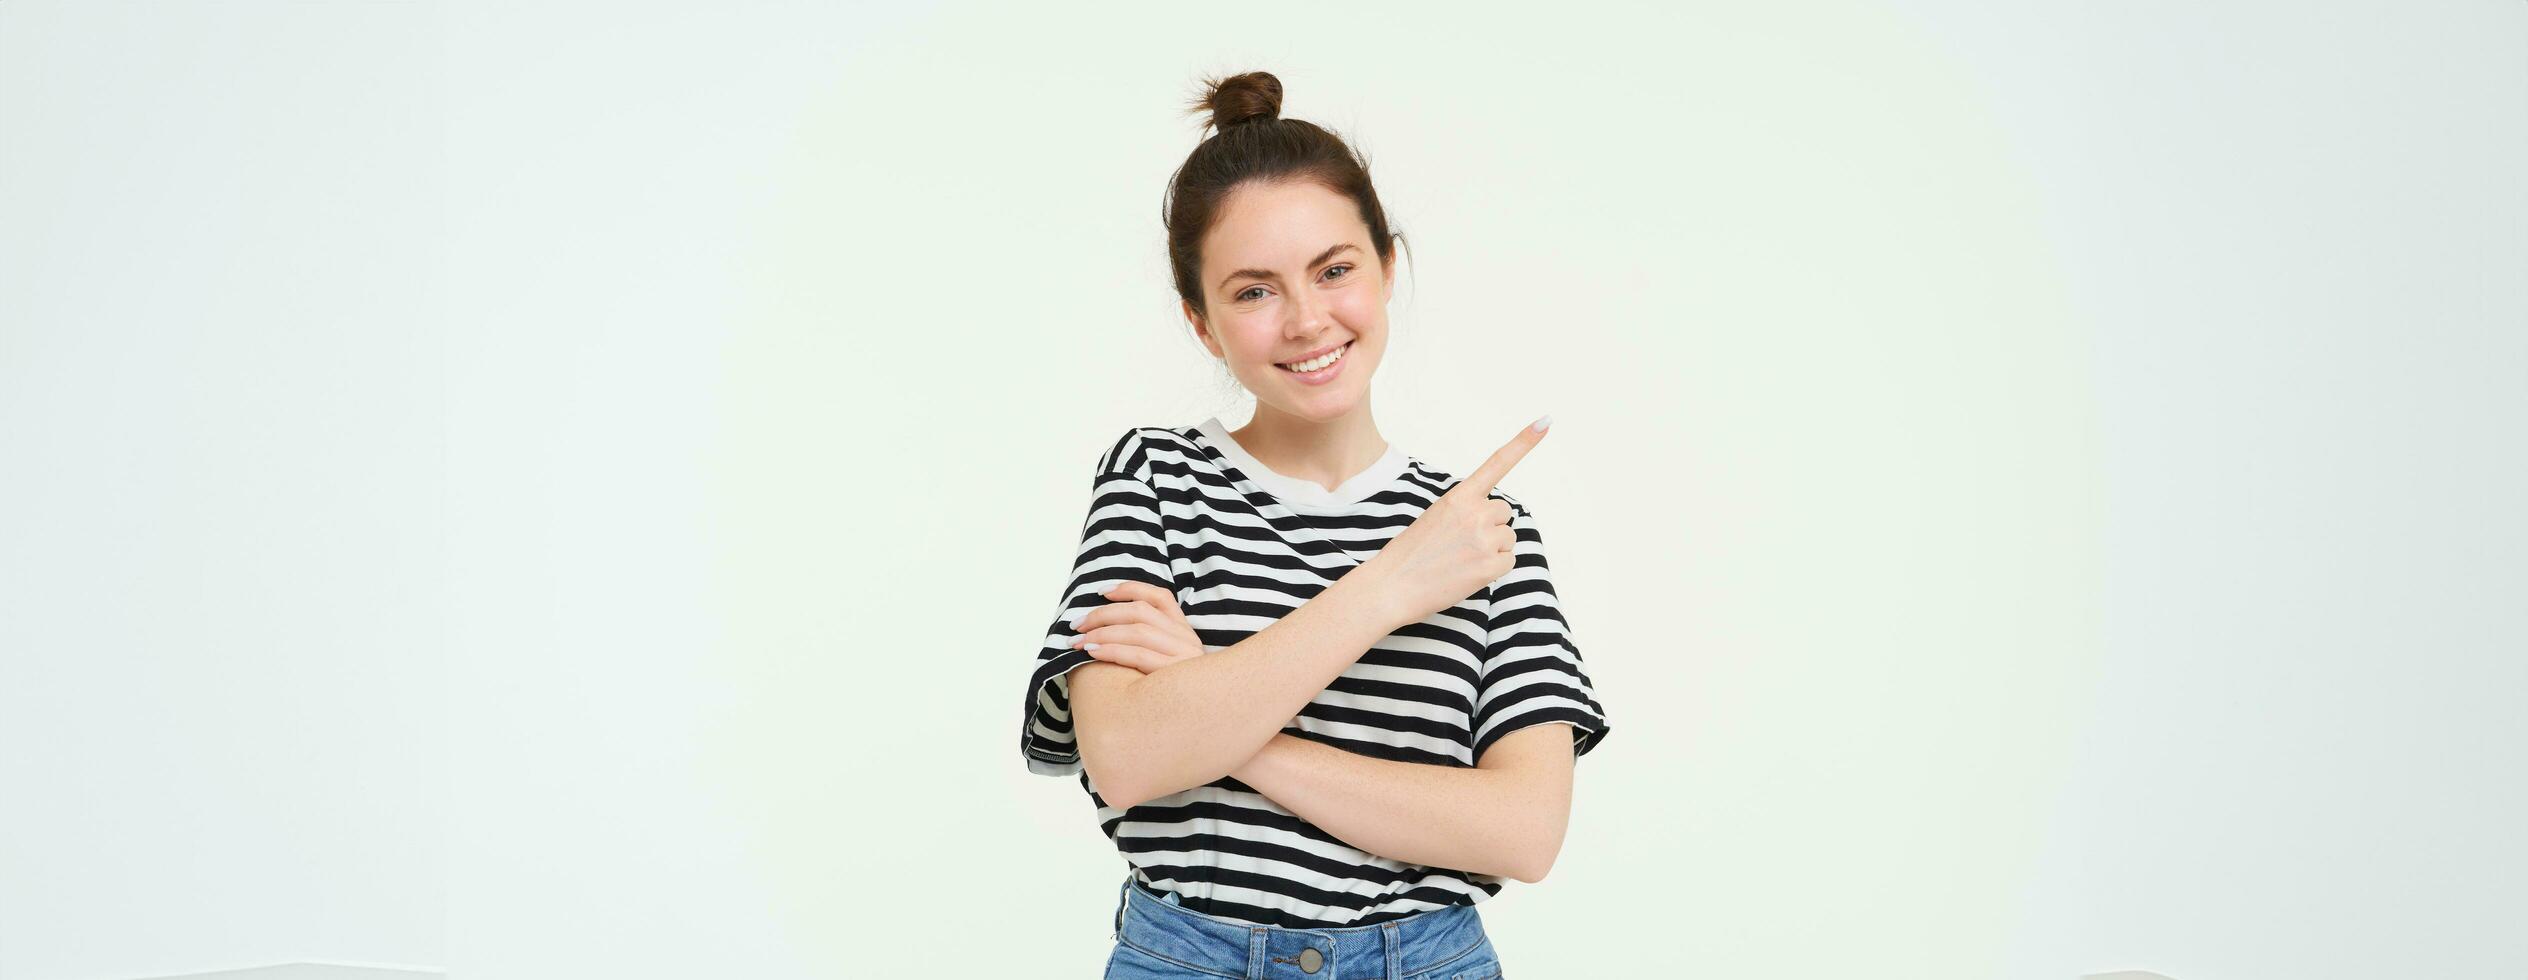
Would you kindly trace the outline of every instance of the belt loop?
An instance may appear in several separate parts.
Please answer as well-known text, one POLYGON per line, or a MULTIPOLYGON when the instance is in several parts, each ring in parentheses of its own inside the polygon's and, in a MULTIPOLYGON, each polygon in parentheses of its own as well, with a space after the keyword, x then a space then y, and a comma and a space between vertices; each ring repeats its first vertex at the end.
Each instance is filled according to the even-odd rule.
POLYGON ((1265 965, 1267 954, 1267 929, 1263 927, 1251 927, 1250 952, 1250 959, 1247 976, 1249 980, 1262 980, 1265 975, 1265 965))
POLYGON ((1384 975, 1388 980, 1403 980, 1404 974, 1401 959, 1402 944, 1399 925, 1393 920, 1381 924, 1382 945, 1384 949, 1386 971, 1384 975))

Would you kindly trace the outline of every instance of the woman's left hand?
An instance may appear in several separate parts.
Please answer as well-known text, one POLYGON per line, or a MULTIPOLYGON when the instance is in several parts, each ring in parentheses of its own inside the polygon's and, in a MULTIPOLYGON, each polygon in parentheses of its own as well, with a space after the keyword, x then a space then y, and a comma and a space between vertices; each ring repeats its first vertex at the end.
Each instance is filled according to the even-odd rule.
POLYGON ((1079 618, 1072 627, 1081 633, 1070 644, 1099 660, 1132 667, 1146 674, 1207 652, 1179 606, 1171 590, 1147 583, 1127 580, 1100 594, 1112 600, 1107 604, 1093 608, 1079 618), (1085 649, 1092 642, 1096 649, 1085 649))

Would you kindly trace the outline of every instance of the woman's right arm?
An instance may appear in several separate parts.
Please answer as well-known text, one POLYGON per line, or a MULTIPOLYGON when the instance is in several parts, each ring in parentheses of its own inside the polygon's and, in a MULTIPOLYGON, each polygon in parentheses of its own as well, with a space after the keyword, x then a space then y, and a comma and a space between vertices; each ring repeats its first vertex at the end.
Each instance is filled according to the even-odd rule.
POLYGON ((1514 569, 1516 540, 1509 503, 1490 496, 1500 480, 1544 435, 1546 420, 1538 419, 1450 489, 1371 557, 1276 622, 1235 644, 1143 674, 1133 667, 1096 660, 1071 669, 1071 708, 1080 761, 1103 802, 1124 808, 1214 781, 1240 768, 1379 639, 1475 593, 1514 569))
POLYGON ((1377 641, 1411 619, 1393 619, 1390 599, 1366 564, 1355 568, 1282 618, 1235 644, 1145 674, 1132 667, 1099 660, 1082 665, 1070 672, 1071 707, 1081 762, 1105 805, 1124 808, 1214 781, 1242 766, 1377 641))

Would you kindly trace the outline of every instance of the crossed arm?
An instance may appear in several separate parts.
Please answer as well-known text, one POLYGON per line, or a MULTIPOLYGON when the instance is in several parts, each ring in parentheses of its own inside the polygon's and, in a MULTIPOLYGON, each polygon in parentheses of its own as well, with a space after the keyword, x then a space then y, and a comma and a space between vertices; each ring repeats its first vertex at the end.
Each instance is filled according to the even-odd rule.
MULTIPOLYGON (((1573 727, 1564 721, 1520 728, 1493 741, 1472 768, 1385 760, 1277 731, 1226 774, 1349 845, 1394 860, 1533 882, 1541 880, 1559 853, 1570 810, 1575 759, 1573 727)), ((1096 752, 1086 744, 1093 709, 1100 715, 1144 674, 1132 666, 1096 660, 1071 671, 1073 708, 1082 730, 1084 760, 1096 752)), ((1215 778, 1216 774, 1134 791, 1109 790, 1104 796, 1110 805, 1125 806, 1215 778)), ((1104 784, 1093 760, 1091 780, 1104 784)))
POLYGON ((1520 729, 1495 741, 1471 769, 1373 758, 1281 732, 1230 775, 1342 841, 1364 851, 1408 863, 1504 876, 1531 883, 1541 880, 1557 856, 1565 834, 1571 802, 1574 729, 1567 723, 1547 723, 1520 729))
POLYGON ((1400 762, 1366 756, 1283 732, 1291 712, 1343 666, 1326 653, 1369 644, 1376 614, 1354 606, 1348 578, 1272 626, 1218 653, 1206 653, 1169 590, 1144 582, 1122 582, 1100 594, 1114 600, 1079 615, 1071 645, 1100 659, 1071 670, 1071 701, 1084 761, 1109 804, 1126 806, 1228 775, 1354 848, 1401 862, 1540 881, 1559 853, 1571 805, 1576 731, 1568 722, 1531 724, 1496 738, 1471 767, 1400 762), (1189 740, 1214 739, 1214 763, 1164 758, 1189 751, 1189 740), (1136 701, 1156 701, 1127 710, 1124 699, 1163 674, 1173 683, 1136 701), (1145 744, 1115 743, 1109 725, 1123 726, 1145 744), (1240 692, 1236 705, 1216 705, 1221 688, 1240 692), (1162 775, 1114 765, 1134 767, 1137 749, 1141 767, 1173 766, 1162 775), (1259 745, 1237 731, 1271 731, 1259 745), (1250 751, 1232 746, 1232 739, 1257 748, 1250 751))

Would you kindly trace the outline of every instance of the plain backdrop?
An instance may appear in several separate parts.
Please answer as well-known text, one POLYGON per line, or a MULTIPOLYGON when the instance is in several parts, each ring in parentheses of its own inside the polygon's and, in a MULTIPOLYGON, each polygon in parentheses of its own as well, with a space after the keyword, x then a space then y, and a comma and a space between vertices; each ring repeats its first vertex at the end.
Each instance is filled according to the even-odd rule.
POLYGON ((2528 4, 2459 3, 1187 4, 69 4, 10 0, 0 11, 0 977, 101 980, 297 959, 432 967, 462 978, 1097 975, 1124 871, 1076 781, 1028 775, 1014 745, 1026 677, 1068 571, 1097 454, 1130 425, 1242 424, 1249 408, 1176 317, 1158 214, 1166 179, 1201 134, 1183 108, 1204 76, 1262 68, 1286 83, 1285 110, 1357 141, 1408 244, 1374 405, 1390 442, 1461 473, 1540 413, 1555 428, 1502 485, 1536 510, 1571 625, 1615 730, 1579 767, 1571 830, 1553 872, 1479 906, 1510 976, 2039 978, 2145 967, 2184 980, 2498 976, 2528 960, 2528 786, 2528 519, 2528 4))

